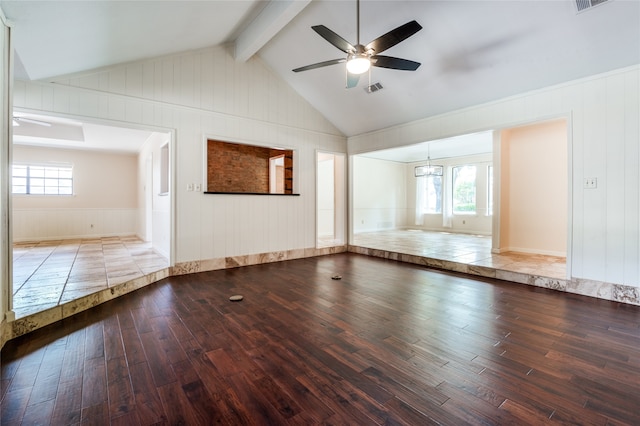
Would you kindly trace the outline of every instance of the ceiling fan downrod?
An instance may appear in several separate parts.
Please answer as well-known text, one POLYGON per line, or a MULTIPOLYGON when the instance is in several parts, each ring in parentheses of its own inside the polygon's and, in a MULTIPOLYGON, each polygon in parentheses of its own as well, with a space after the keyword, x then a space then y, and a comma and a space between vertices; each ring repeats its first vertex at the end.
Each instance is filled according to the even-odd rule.
POLYGON ((356 33, 357 31, 356 38, 356 44, 360 46, 360 0, 357 0, 356 3, 356 33))

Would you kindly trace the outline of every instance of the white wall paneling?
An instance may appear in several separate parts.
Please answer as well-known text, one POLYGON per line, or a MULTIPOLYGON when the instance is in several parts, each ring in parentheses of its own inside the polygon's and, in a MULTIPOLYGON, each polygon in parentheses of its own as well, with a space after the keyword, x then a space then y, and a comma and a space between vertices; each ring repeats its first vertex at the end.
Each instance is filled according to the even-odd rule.
POLYGON ((623 225, 625 232, 624 241, 623 282, 629 284, 634 283, 640 283, 640 240, 640 232, 640 184, 633 185, 633 182, 640 183, 640 125, 637 120, 640 115, 640 72, 635 74, 631 73, 625 74, 624 113, 624 162, 622 166, 624 171, 624 220, 623 225))
POLYGON ((346 153, 346 140, 340 132, 255 57, 244 63, 235 62, 224 46, 215 48, 125 65, 53 83, 16 82, 16 106, 30 109, 74 114, 99 119, 110 119, 133 125, 175 129, 175 263, 181 262, 315 247, 315 149, 346 153), (299 196, 211 195, 187 190, 187 183, 202 182, 203 171, 202 140, 205 135, 218 135, 227 140, 243 140, 254 144, 292 146, 298 153, 299 196))
POLYGON ((638 149, 639 139, 640 65, 623 69, 469 108, 366 134, 350 137, 348 143, 350 155, 491 129, 501 129, 552 118, 569 117, 571 156, 568 161, 571 167, 569 199, 570 204, 569 231, 571 245, 568 249, 572 277, 635 287, 640 287, 639 220, 640 181, 638 174, 639 154, 638 149), (582 188, 584 177, 597 177, 599 186, 594 190, 582 188))

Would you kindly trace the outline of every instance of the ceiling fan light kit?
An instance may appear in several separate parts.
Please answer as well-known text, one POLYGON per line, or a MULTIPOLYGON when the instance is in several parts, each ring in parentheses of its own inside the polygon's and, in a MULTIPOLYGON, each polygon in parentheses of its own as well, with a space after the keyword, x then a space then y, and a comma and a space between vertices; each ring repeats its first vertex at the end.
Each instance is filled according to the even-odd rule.
POLYGON ((371 66, 390 69, 409 71, 415 71, 421 64, 417 62, 405 59, 378 55, 381 53, 410 37, 423 28, 414 20, 398 27, 379 37, 366 45, 360 44, 360 23, 359 0, 356 3, 357 27, 357 42, 355 46, 328 28, 323 25, 312 26, 312 29, 327 41, 340 50, 347 54, 346 59, 334 59, 293 69, 293 72, 300 72, 345 62, 347 74, 346 83, 347 88, 355 87, 359 80, 358 76, 370 70, 371 66))
POLYGON ((346 65, 348 72, 354 74, 362 74, 366 72, 370 69, 371 63, 368 57, 367 58, 365 53, 360 55, 354 54, 355 55, 350 55, 346 65))

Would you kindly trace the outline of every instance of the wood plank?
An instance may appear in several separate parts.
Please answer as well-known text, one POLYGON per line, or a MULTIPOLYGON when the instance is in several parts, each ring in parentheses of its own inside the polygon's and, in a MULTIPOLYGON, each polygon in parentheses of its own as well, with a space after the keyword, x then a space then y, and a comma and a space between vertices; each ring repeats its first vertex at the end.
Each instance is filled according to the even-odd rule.
POLYGON ((380 418, 380 414, 383 410, 377 407, 374 400, 369 399, 368 403, 363 401, 358 395, 350 394, 341 388, 341 381, 322 375, 310 373, 296 377, 296 380, 304 386, 320 401, 347 423, 352 424, 367 424, 376 423, 376 417, 380 418), (363 404, 372 409, 369 411, 363 409, 363 404))
POLYGON ((107 361, 107 387, 109 406, 109 414, 111 418, 120 417, 135 410, 135 400, 130 378, 128 365, 124 356, 116 358, 112 358, 107 361))
POLYGON ((70 381, 68 380, 60 383, 58 387, 58 391, 56 396, 54 409, 51 418, 51 424, 76 424, 80 422, 82 410, 82 394, 77 390, 82 388, 82 378, 78 377, 75 381, 70 381))
POLYGON ((175 375, 168 360, 167 356, 162 347, 161 342, 157 338, 157 334, 153 332, 141 333, 140 337, 144 350, 147 361, 152 373, 156 387, 160 387, 166 384, 176 381, 175 375))
POLYGON ((66 340, 58 340, 48 345, 43 357, 43 362, 46 362, 48 368, 40 368, 37 375, 29 401, 29 405, 39 405, 55 399, 62 373, 63 362, 65 351, 66 340))
POLYGON ((110 424, 109 411, 108 403, 105 400, 105 402, 91 406, 85 407, 82 408, 81 419, 81 424, 96 425, 103 425, 110 424))
POLYGON ((8 392, 7 393, 2 401, 0 413, 0 424, 5 425, 14 424, 18 425, 22 424, 22 420, 27 407, 31 391, 31 387, 24 387, 8 392))
POLYGON ((536 410, 522 404, 509 399, 508 399, 499 407, 502 409, 513 415, 515 417, 523 424, 532 425, 547 425, 552 414, 547 415, 547 413, 536 410))
POLYGON ((151 372, 151 370, 146 362, 129 365, 129 372, 135 400, 135 404, 139 420, 144 424, 154 424, 166 421, 168 414, 163 407, 159 393, 160 388, 156 388, 151 372))
POLYGON ((279 410, 269 402, 269 401, 255 386, 254 382, 243 373, 238 373, 226 377, 225 380, 230 386, 227 395, 233 395, 237 396, 237 400, 234 398, 228 398, 229 403, 232 404, 233 410, 248 419, 249 424, 254 422, 250 420, 253 417, 262 419, 263 424, 277 424, 282 423, 284 419, 279 410))
MULTIPOLYGON (((85 361, 84 367, 82 389, 82 404, 83 412, 85 408, 100 406, 108 401, 106 370, 106 362, 104 358, 95 357, 85 361)), ((108 406, 105 415, 108 415, 108 406)))
POLYGON ((45 401, 34 404, 28 405, 25 411, 24 416, 22 419, 22 424, 36 425, 47 424, 52 415, 54 409, 55 399, 51 399, 45 401))

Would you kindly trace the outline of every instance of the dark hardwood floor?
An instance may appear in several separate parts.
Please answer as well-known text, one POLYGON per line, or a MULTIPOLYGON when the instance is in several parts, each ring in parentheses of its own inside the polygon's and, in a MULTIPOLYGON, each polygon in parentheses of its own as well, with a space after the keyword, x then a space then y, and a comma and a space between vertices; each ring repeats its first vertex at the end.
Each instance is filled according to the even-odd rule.
POLYGON ((2 351, 1 424, 75 424, 118 425, 185 424, 189 425, 344 424, 588 424, 601 425, 640 424, 640 308, 544 289, 429 270, 413 265, 348 253, 170 278, 8 343, 2 351), (229 302, 232 294, 244 294, 243 302, 229 302), (334 274, 342 275, 342 280, 331 280, 334 274))

